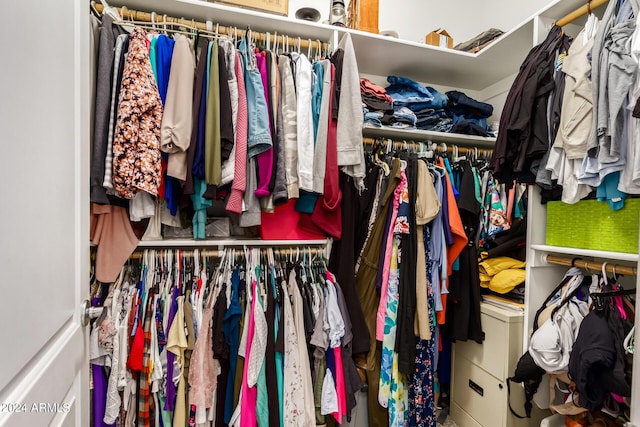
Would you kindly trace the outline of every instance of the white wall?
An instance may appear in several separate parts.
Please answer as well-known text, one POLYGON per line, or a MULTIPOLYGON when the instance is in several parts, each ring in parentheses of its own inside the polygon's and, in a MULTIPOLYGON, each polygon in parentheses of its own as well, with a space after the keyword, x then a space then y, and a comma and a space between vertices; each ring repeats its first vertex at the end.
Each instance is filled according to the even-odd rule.
MULTIPOLYGON (((427 33, 441 27, 446 29, 453 38, 455 43, 463 42, 472 38, 489 28, 497 28, 506 32, 548 4, 552 0, 534 0, 520 1, 498 0, 379 0, 379 30, 396 30, 399 34, 400 38, 417 42, 423 42, 427 33)), ((322 16, 321 22, 328 19, 332 0, 289 0, 289 16, 294 18, 296 10, 302 7, 313 7, 320 11, 322 16)), ((348 6, 348 0, 344 2, 348 6)))
POLYGON ((506 32, 548 4, 551 0, 534 0, 520 1, 498 0, 441 0, 437 1, 429 0, 379 0, 380 13, 379 18, 379 30, 393 29, 399 32, 400 38, 423 43, 426 34, 438 28, 444 28, 454 38, 454 43, 459 43, 471 39, 485 30, 491 28, 497 28, 506 32))

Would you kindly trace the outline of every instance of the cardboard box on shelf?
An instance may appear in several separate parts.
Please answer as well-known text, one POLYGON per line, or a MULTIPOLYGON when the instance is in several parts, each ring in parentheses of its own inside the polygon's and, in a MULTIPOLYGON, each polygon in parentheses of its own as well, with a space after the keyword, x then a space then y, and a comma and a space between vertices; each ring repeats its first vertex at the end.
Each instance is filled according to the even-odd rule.
POLYGON ((426 44, 437 46, 450 49, 453 48, 453 38, 449 35, 447 31, 441 28, 427 34, 425 38, 426 44))
POLYGON ((288 0, 207 0, 210 2, 256 10, 281 15, 288 15, 288 0))

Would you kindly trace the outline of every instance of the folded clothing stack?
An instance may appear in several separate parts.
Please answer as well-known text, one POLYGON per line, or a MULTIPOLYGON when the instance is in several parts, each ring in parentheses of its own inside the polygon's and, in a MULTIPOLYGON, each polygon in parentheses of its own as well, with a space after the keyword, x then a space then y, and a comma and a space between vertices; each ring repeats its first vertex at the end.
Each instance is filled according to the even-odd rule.
POLYGON ((419 83, 405 77, 393 76, 388 76, 387 80, 390 85, 386 89, 387 93, 393 98, 393 105, 394 111, 398 111, 402 109, 408 109, 416 116, 415 127, 422 130, 431 130, 435 131, 448 132, 453 122, 444 109, 448 103, 448 97, 433 88, 424 86, 419 83))
POLYGON ((480 286, 484 288, 488 288, 494 292, 505 294, 511 291, 518 286, 525 282, 525 270, 526 262, 505 256, 500 257, 491 258, 480 261, 478 265, 480 282, 480 286))
POLYGON ((453 133, 459 133, 475 135, 487 137, 494 135, 487 122, 487 118, 491 116, 493 112, 493 106, 487 103, 481 102, 474 99, 459 91, 450 91, 445 93, 449 99, 447 110, 453 121, 453 125, 450 131, 453 133))
POLYGON ((376 110, 384 111, 393 109, 393 99, 382 86, 377 85, 365 78, 360 78, 360 90, 363 103, 372 111, 378 111, 376 110))
POLYGON ((387 114, 393 114, 393 101, 384 88, 376 84, 365 78, 360 78, 360 89, 363 108, 365 126, 381 127, 383 125, 381 119, 387 114))
POLYGON ((365 126, 381 127, 386 126, 397 128, 408 128, 441 132, 447 132, 486 136, 494 136, 487 123, 487 119, 493 112, 493 107, 489 104, 477 101, 460 91, 451 91, 444 94, 431 87, 425 86, 409 78, 397 76, 387 76, 389 86, 384 88, 365 78, 360 78, 360 87, 364 116, 365 126))
POLYGON ((473 53, 477 52, 481 50, 500 36, 505 33, 502 30, 493 28, 491 28, 483 32, 478 35, 472 39, 465 42, 459 44, 454 47, 454 49, 468 52, 473 53))

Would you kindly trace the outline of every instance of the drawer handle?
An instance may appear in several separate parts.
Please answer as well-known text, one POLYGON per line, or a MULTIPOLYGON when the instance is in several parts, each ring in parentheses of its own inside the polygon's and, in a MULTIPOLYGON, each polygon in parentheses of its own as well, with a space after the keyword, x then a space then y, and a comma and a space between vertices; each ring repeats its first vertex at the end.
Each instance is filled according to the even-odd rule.
POLYGON ((474 391, 481 396, 485 395, 484 394, 484 392, 483 388, 476 383, 471 380, 469 380, 469 388, 470 388, 474 391))

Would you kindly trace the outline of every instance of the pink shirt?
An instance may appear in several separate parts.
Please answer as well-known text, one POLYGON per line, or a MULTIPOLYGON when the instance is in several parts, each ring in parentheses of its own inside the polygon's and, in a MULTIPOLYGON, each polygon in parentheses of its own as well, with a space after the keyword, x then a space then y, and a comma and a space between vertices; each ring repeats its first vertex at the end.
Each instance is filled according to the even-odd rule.
POLYGON ((394 197, 393 201, 392 214, 388 235, 386 243, 385 254, 382 277, 382 285, 379 304, 377 312, 376 325, 376 340, 383 341, 384 335, 384 326, 386 314, 386 307, 388 292, 388 285, 390 270, 391 255, 393 242, 394 226, 397 216, 402 192, 407 183, 406 176, 403 171, 400 184, 396 188, 394 192, 394 197))
POLYGON ((242 207, 243 197, 246 190, 247 143, 248 131, 248 124, 246 92, 241 56, 236 52, 235 70, 238 86, 238 111, 236 133, 235 172, 230 195, 227 202, 226 209, 230 213, 242 214, 242 207))
POLYGON ((244 369, 242 383, 241 412, 240 423, 240 427, 255 427, 257 424, 256 410, 257 400, 257 387, 248 387, 248 381, 249 361, 252 344, 255 332, 255 320, 253 314, 256 302, 257 282, 255 281, 252 283, 253 293, 252 307, 250 311, 249 322, 247 337, 247 345, 246 354, 244 362, 244 369))
POLYGON ((332 414, 339 424, 342 424, 342 418, 347 415, 346 391, 345 387, 344 376, 344 370, 342 361, 341 348, 340 346, 333 348, 335 360, 336 384, 336 389, 338 408, 338 412, 332 414))

